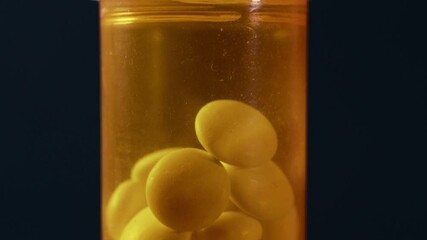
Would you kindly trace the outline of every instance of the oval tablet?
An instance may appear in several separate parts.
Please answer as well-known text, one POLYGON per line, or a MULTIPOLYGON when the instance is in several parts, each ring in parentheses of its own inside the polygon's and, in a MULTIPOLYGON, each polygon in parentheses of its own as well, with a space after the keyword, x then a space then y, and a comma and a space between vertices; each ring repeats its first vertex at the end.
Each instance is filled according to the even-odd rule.
POLYGON ((127 180, 119 185, 115 190, 111 196, 106 208, 105 212, 105 216, 106 226, 110 234, 113 239, 119 239, 122 231, 128 222, 142 209, 147 206, 146 202, 145 193, 145 181, 135 181, 127 180))
POLYGON ((294 206, 291 211, 283 218, 278 220, 265 222, 262 222, 263 230, 263 240, 298 240, 299 234, 299 220, 297 210, 294 206))
POLYGON ((149 173, 154 166, 162 157, 171 152, 179 149, 181 148, 165 148, 167 149, 162 149, 148 154, 143 157, 137 161, 131 171, 131 179, 135 180, 139 180, 146 181, 147 178, 149 173))
POLYGON ((229 197, 230 185, 227 173, 221 163, 210 154, 202 150, 190 148, 186 148, 169 153, 159 161, 154 167, 150 173, 147 182, 147 202, 154 215, 158 218, 160 222, 173 229, 180 231, 188 231, 197 230, 207 226, 214 222, 224 209, 229 197))
POLYGON ((238 212, 224 212, 212 225, 200 231, 193 233, 193 239, 196 240, 260 240, 263 232, 261 224, 256 220, 242 213, 238 212))
POLYGON ((196 117, 195 124, 196 133, 199 141, 204 148, 222 161, 232 165, 244 167, 251 167, 259 165, 268 161, 274 156, 277 148, 277 135, 272 125, 264 115, 254 108, 241 102, 233 100, 216 100, 207 104, 200 109, 196 117))
POLYGON ((260 166, 252 168, 240 168, 229 165, 225 166, 229 175, 231 184, 231 200, 243 211, 249 215, 254 217, 259 220, 275 220, 283 217, 290 211, 294 204, 294 194, 291 186, 287 178, 276 164, 269 160, 268 162, 260 166))
POLYGON ((190 240, 191 236, 191 232, 177 232, 165 226, 156 219, 148 207, 141 211, 129 222, 124 230, 120 240, 190 240))

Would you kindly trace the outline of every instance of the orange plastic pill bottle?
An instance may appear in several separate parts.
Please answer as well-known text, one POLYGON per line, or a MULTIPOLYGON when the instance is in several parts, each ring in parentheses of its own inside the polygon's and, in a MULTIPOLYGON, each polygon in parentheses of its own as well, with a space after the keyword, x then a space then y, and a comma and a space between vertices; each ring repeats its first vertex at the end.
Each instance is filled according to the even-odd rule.
MULTIPOLYGON (((102 240, 128 240, 195 239, 199 238, 224 240, 234 229, 233 219, 221 218, 220 213, 235 211, 248 217, 252 227, 259 226, 258 240, 305 240, 306 172, 306 94, 307 2, 303 0, 100 0, 101 29, 102 159, 102 240), (192 213, 195 203, 182 200, 197 201, 209 186, 198 186, 180 179, 191 175, 196 185, 209 175, 210 164, 194 170, 192 166, 182 167, 184 173, 173 173, 174 179, 164 184, 157 182, 162 171, 169 172, 167 161, 180 161, 186 166, 186 155, 172 153, 188 148, 203 151, 209 161, 224 170, 228 179, 224 186, 229 201, 210 223, 196 229, 176 229, 163 212, 170 211, 180 220, 180 214, 192 213), (152 202, 157 191, 149 188, 165 187, 177 188, 176 213, 172 204, 166 211, 163 205, 152 202), (138 221, 138 215, 153 218, 149 225, 139 228, 132 237, 123 236, 123 232, 133 231, 129 223, 138 221), (144 239, 144 231, 171 231, 157 235, 159 239, 144 239), (279 206, 282 202, 290 206, 285 209, 279 206)), ((200 200, 209 210, 216 203, 200 200)), ((181 168, 178 162, 171 171, 181 168)))

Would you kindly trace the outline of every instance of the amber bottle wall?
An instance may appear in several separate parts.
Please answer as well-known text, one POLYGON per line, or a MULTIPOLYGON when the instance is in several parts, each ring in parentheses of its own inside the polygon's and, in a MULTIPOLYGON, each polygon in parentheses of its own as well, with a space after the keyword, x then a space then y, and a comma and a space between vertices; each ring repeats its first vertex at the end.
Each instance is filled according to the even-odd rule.
MULTIPOLYGON (((195 130, 196 117, 202 107, 215 100, 226 99, 236 101, 263 115, 271 124, 277 136, 277 148, 272 159, 290 182, 295 199, 296 215, 267 221, 254 219, 262 225, 263 240, 305 239, 306 119, 306 2, 296 0, 254 1, 237 0, 231 1, 206 0, 160 1, 125 1, 103 0, 101 6, 102 115, 102 188, 103 240, 120 239, 121 231, 129 222, 123 219, 119 225, 113 218, 133 218, 136 213, 108 216, 114 208, 126 213, 139 194, 144 199, 145 186, 134 179, 130 181, 132 169, 137 161, 147 154, 166 148, 189 148, 206 149, 195 130), (129 189, 125 200, 112 200, 112 196, 123 181, 128 181, 129 189), (121 205, 120 201, 127 202, 121 205)), ((230 125, 240 122, 238 109, 232 109, 229 114, 233 114, 230 125)), ((220 113, 206 121, 213 122, 228 118, 220 113)), ((192 234, 179 236, 170 239, 187 239, 192 234)), ((235 209, 253 218, 250 211, 235 209)), ((177 188, 192 189, 192 186, 177 186, 177 188)), ((245 129, 244 135, 253 129, 245 129)), ((158 239, 133 238, 147 240, 158 239)))

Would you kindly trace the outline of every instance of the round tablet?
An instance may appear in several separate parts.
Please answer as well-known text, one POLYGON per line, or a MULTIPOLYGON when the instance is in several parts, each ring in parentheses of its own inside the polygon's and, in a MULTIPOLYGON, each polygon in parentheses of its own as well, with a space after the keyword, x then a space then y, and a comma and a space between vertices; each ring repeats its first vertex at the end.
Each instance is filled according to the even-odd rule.
POLYGON ((140 210, 147 206, 146 202, 145 193, 145 181, 133 181, 129 180, 120 184, 115 190, 111 196, 105 210, 105 220, 106 226, 110 234, 113 239, 119 239, 122 231, 131 218, 135 216, 140 210))
POLYGON ((148 207, 141 211, 129 222, 124 230, 120 240, 190 240, 191 236, 191 232, 177 232, 165 226, 156 219, 148 207))
POLYGON ((196 117, 195 124, 196 133, 199 141, 204 148, 222 161, 232 165, 244 167, 251 167, 259 165, 268 161, 274 156, 277 148, 277 135, 272 125, 264 115, 254 108, 241 102, 233 100, 216 100, 207 104, 200 109, 196 117))
POLYGON ((229 165, 225 166, 229 175, 231 184, 231 200, 243 211, 259 220, 275 220, 283 217, 290 211, 294 204, 294 194, 291 186, 287 178, 276 164, 269 160, 268 162, 260 166, 252 168, 240 168, 229 165))
POLYGON ((166 155, 156 164, 150 173, 147 182, 147 202, 154 215, 158 218, 160 222, 173 229, 180 231, 188 231, 197 230, 207 226, 214 222, 224 209, 229 197, 230 185, 227 173, 221 163, 210 154, 202 150, 190 148, 185 148, 166 155))
POLYGON ((263 240, 298 240, 299 234, 299 220, 297 210, 295 206, 284 218, 277 220, 265 222, 262 222, 263 230, 263 240))
POLYGON ((215 222, 214 224, 200 231, 193 233, 193 239, 196 240, 260 240, 263 232, 261 224, 256 220, 240 212, 224 212, 215 222))
POLYGON ((131 171, 131 179, 135 180, 139 180, 146 181, 147 178, 149 173, 156 163, 164 156, 172 151, 180 149, 181 148, 165 148, 167 149, 162 149, 148 154, 143 157, 137 161, 131 171))

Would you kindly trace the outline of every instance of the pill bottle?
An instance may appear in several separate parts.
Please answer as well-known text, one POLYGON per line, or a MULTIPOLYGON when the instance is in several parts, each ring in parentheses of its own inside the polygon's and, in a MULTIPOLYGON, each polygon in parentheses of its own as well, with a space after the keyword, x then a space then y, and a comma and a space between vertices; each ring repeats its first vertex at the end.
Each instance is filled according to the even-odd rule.
POLYGON ((306 27, 307 0, 100 0, 101 51, 102 139, 102 240, 159 240, 168 239, 198 240, 202 239, 225 240, 305 240, 306 165, 306 27))

